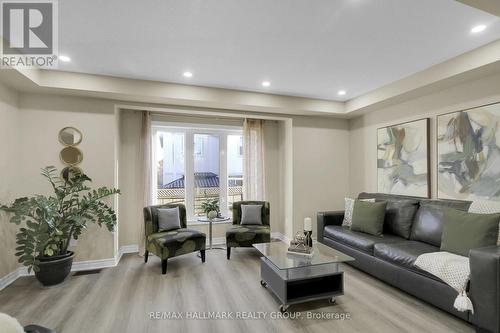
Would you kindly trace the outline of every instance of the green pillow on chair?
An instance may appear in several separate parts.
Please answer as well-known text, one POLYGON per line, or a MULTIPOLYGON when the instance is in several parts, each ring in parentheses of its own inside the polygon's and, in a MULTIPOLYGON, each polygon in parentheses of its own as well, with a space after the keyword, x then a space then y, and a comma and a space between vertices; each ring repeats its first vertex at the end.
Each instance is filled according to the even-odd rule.
POLYGON ((377 236, 382 236, 387 202, 368 202, 356 200, 354 204, 352 219, 351 230, 358 231, 370 234, 377 236))
POLYGON ((471 249, 489 246, 496 245, 498 237, 499 228, 500 214, 480 214, 470 213, 449 208, 446 208, 443 212, 443 230, 441 244, 441 250, 468 257, 471 249))

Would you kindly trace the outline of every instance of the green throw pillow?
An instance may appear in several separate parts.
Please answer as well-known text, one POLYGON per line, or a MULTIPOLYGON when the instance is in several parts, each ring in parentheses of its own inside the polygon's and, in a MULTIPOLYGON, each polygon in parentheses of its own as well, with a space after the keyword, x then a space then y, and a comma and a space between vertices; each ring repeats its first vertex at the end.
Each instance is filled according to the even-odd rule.
POLYGON ((457 254, 468 257, 471 249, 489 246, 496 245, 498 236, 499 228, 500 214, 478 214, 470 213, 449 208, 445 208, 443 212, 443 230, 441 244, 441 250, 457 254))
POLYGON ((385 217, 386 208, 387 202, 368 202, 356 200, 354 204, 352 219, 351 230, 355 231, 359 231, 377 236, 381 236, 383 233, 383 228, 385 217))

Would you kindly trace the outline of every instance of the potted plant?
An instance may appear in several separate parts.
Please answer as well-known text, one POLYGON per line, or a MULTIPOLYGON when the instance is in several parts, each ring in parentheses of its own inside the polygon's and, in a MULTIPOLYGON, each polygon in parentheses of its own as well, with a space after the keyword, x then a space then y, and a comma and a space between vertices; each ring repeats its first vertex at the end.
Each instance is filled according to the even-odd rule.
POLYGON ((217 199, 211 199, 207 198, 201 205, 202 211, 206 214, 207 218, 211 220, 217 217, 220 217, 220 213, 219 200, 217 199))
POLYGON ((120 193, 118 189, 103 187, 92 189, 86 185, 92 180, 83 173, 78 171, 65 176, 63 180, 55 167, 50 166, 43 169, 41 174, 51 185, 54 195, 48 196, 40 195, 18 198, 9 206, 1 205, 0 209, 12 214, 10 222, 21 226, 17 235, 16 255, 19 262, 28 267, 29 272, 34 271, 37 279, 44 285, 52 285, 60 283, 67 277, 71 269, 74 253, 68 250, 71 238, 77 240, 90 222, 106 226, 109 231, 113 231, 116 224, 116 213, 102 199, 120 193))

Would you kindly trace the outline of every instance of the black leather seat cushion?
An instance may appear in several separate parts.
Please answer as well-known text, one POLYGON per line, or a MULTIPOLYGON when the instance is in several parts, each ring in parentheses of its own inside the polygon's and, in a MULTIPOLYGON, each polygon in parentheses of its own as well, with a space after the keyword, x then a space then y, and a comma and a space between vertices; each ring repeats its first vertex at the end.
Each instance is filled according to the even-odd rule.
POLYGON ((427 276, 437 279, 438 278, 418 268, 414 264, 418 256, 425 253, 438 252, 439 248, 422 242, 410 241, 398 242, 400 243, 386 244, 380 243, 374 245, 374 256, 385 261, 395 264, 420 273, 427 276))
POLYGON ((352 231, 347 227, 329 225, 324 228, 324 236, 349 246, 368 253, 373 255, 374 245, 380 243, 391 243, 402 242, 406 239, 397 236, 391 235, 384 235, 380 237, 356 231, 352 231))

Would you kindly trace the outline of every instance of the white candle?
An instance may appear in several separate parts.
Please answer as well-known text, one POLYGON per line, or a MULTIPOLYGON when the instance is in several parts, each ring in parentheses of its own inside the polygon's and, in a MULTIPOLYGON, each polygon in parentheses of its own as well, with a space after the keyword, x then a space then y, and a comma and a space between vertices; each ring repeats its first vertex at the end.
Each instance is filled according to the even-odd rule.
POLYGON ((312 231, 312 221, 310 217, 306 217, 304 220, 304 231, 312 231))

